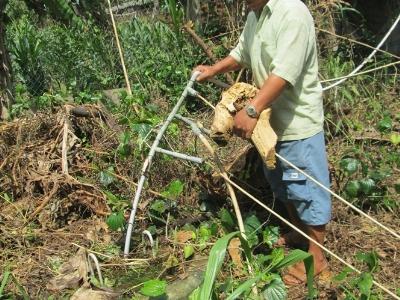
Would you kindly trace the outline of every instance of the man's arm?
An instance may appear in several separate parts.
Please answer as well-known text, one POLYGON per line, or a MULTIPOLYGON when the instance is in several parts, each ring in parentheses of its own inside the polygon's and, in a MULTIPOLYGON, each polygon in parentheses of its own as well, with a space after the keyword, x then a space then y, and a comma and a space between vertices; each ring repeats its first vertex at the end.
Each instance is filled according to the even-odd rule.
POLYGON ((231 56, 227 56, 227 57, 211 66, 204 65, 200 65, 195 68, 194 71, 199 71, 202 73, 197 77, 197 81, 201 82, 213 77, 219 74, 222 74, 228 72, 237 70, 243 67, 231 56))
MULTIPOLYGON (((258 114, 271 105, 273 101, 275 101, 284 90, 288 84, 288 82, 282 78, 272 73, 264 83, 259 92, 251 101, 250 104, 254 106, 258 114)), ((237 113, 234 119, 234 126, 233 130, 235 134, 243 138, 250 138, 258 120, 257 118, 253 118, 249 117, 244 109, 243 109, 237 113)))

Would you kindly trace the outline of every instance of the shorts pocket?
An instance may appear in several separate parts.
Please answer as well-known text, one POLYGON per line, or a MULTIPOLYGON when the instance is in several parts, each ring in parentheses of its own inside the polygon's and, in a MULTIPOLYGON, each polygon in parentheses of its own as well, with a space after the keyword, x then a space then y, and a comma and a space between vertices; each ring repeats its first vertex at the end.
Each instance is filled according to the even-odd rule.
POLYGON ((310 191, 306 176, 298 171, 294 169, 283 169, 282 181, 286 188, 287 196, 287 200, 295 200, 308 202, 312 200, 310 191))

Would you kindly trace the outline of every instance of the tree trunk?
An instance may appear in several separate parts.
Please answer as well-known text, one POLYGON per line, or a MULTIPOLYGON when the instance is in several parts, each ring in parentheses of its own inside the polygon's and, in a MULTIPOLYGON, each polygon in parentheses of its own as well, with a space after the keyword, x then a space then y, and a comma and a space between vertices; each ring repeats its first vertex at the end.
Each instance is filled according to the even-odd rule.
POLYGON ((6 18, 4 10, 6 5, 8 1, 6 0, 0 2, 0 120, 8 118, 8 111, 11 105, 13 100, 12 93, 12 76, 11 63, 5 42, 5 33, 6 18))

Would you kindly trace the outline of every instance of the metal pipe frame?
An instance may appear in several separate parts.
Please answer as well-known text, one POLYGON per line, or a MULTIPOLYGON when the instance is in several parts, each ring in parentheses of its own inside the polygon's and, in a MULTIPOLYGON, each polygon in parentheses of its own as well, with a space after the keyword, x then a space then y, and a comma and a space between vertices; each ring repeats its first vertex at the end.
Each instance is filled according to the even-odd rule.
POLYGON ((155 153, 159 143, 166 130, 180 108, 183 102, 188 95, 190 90, 194 84, 195 80, 199 76, 200 72, 196 71, 191 76, 181 96, 171 112, 168 116, 162 127, 160 128, 156 137, 149 151, 149 153, 144 163, 141 171, 141 175, 139 180, 134 198, 132 202, 132 208, 129 219, 125 241, 124 251, 124 255, 126 258, 129 254, 130 244, 135 217, 139 201, 144 184, 147 178, 146 175, 147 171, 149 170, 155 153))

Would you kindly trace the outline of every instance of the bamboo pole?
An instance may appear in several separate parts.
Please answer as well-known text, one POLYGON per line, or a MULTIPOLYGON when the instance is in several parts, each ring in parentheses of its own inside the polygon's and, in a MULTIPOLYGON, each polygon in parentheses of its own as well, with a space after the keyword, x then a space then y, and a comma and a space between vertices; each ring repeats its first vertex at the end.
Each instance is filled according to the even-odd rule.
MULTIPOLYGON (((127 71, 124 59, 122 48, 120 44, 119 36, 114 18, 110 0, 107 0, 109 8, 109 12, 113 27, 115 37, 118 50, 120 58, 126 84, 128 96, 132 96, 132 92, 128 74, 127 71)), ((136 113, 140 113, 139 112, 138 108, 134 105, 133 107, 136 113)))

